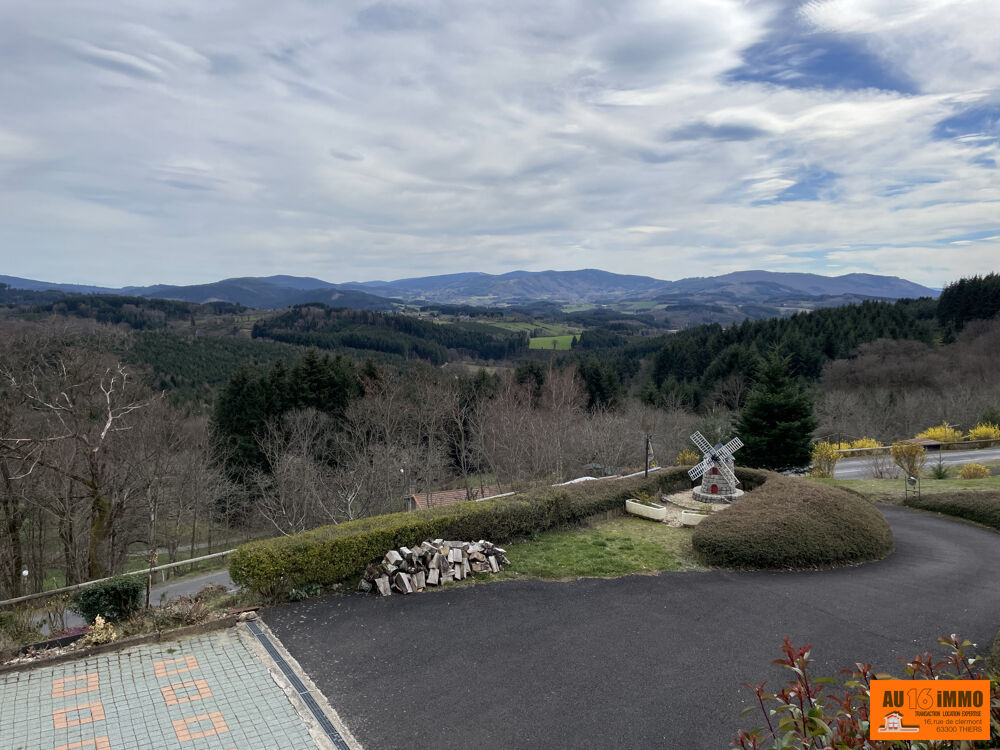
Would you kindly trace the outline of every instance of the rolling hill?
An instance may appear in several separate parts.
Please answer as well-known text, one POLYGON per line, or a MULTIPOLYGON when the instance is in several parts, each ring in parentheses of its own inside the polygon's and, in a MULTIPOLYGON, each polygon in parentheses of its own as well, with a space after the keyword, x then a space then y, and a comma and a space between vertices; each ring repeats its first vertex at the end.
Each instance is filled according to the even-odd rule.
POLYGON ((828 277, 814 274, 743 271, 716 277, 687 278, 671 282, 643 276, 617 274, 594 269, 570 271, 515 271, 503 274, 463 273, 385 281, 355 282, 336 284, 315 278, 284 275, 231 278, 212 283, 186 286, 171 285, 113 288, 45 282, 0 275, 0 282, 17 289, 54 290, 69 293, 103 293, 200 302, 226 301, 256 308, 277 309, 316 301, 337 307, 376 310, 394 310, 404 301, 420 304, 508 305, 542 301, 570 304, 611 304, 628 300, 647 300, 675 304, 763 304, 779 308, 784 300, 800 300, 804 297, 848 301, 869 298, 896 299, 907 297, 937 296, 938 291, 895 277, 859 274, 828 277))

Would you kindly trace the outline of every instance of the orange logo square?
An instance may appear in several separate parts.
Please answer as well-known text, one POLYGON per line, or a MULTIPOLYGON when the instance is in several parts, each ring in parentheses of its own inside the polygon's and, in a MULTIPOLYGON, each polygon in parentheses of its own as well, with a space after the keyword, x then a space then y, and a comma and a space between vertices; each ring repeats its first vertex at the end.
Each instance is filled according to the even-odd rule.
POLYGON ((990 739, 990 680, 873 680, 870 685, 870 725, 869 738, 873 740, 950 740, 954 741, 990 739))

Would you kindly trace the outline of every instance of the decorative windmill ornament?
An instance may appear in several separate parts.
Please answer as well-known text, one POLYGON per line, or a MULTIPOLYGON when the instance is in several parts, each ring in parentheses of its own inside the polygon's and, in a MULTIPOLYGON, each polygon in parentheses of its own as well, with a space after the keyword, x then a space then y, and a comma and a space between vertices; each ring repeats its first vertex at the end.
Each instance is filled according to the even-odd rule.
POLYGON ((724 445, 718 443, 713 447, 699 432, 695 432, 690 438, 703 455, 702 461, 688 472, 692 482, 702 477, 702 484, 693 490, 694 498, 707 503, 730 502, 743 494, 742 490, 738 489, 739 481, 733 471, 734 453, 745 444, 736 436, 724 445))

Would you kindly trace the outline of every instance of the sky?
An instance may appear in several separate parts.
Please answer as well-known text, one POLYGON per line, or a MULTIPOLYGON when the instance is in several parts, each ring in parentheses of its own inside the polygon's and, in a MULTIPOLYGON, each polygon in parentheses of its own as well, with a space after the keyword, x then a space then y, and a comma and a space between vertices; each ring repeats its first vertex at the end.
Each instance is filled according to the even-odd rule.
POLYGON ((998 0, 475 0, 409 0, 353 3, 346 0, 140 0, 61 0, 49 3, 0 2, 0 274, 108 286, 204 283, 227 277, 289 274, 345 282, 459 272, 595 268, 672 279, 755 269, 839 274, 860 272, 900 276, 935 288, 961 276, 1000 270, 1000 7, 998 0))

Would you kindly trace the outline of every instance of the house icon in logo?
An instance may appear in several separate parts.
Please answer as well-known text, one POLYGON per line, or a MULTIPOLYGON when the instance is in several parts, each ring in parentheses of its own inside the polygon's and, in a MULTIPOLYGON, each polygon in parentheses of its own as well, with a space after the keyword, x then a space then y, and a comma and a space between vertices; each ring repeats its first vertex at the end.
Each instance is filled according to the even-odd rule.
POLYGON ((902 723, 903 715, 897 711, 893 711, 886 716, 882 727, 880 727, 880 731, 884 732, 903 733, 912 733, 920 731, 918 726, 907 726, 902 723))

